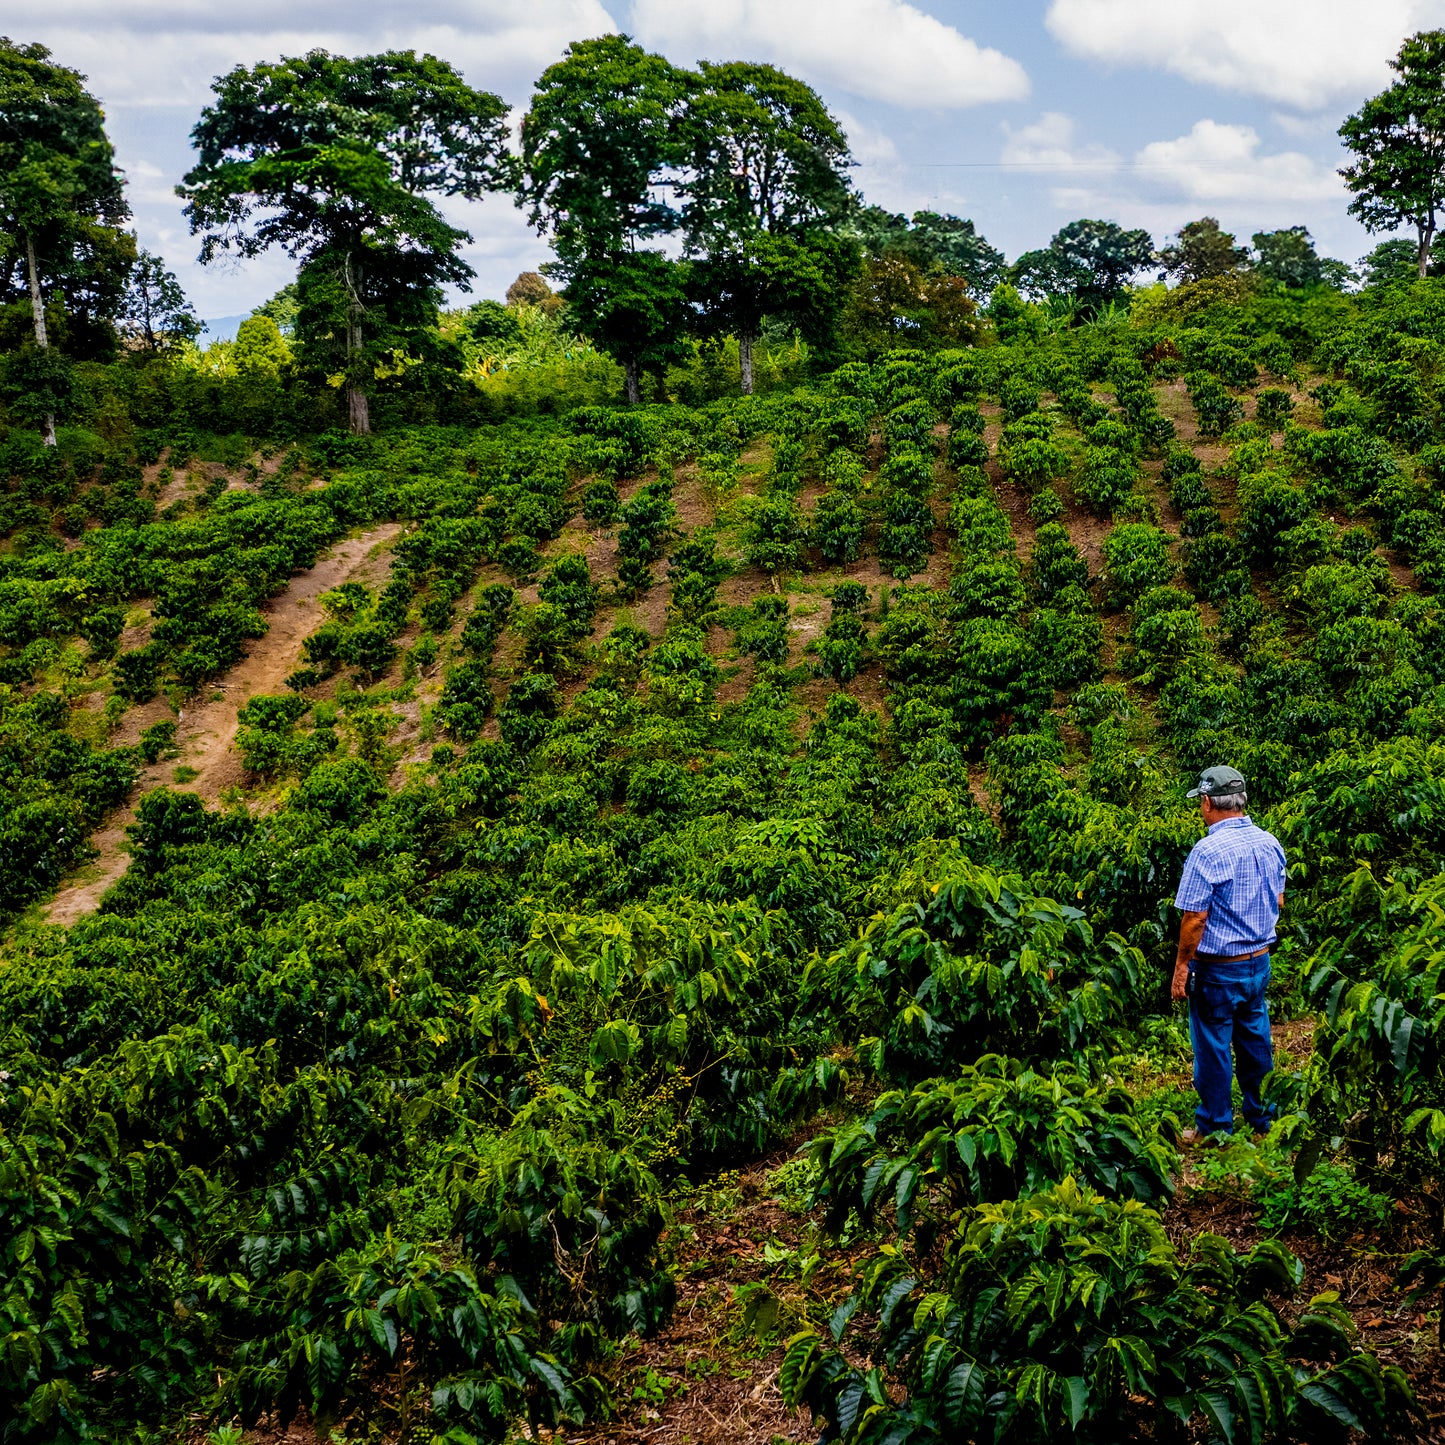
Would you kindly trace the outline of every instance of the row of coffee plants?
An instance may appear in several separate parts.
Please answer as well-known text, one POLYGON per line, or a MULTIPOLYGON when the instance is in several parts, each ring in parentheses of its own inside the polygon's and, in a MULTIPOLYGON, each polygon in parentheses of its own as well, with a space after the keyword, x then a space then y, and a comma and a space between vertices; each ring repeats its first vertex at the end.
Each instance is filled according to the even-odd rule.
MULTIPOLYGON (((1272 1082, 1301 1191, 1319 1168, 1411 1207, 1441 1197, 1441 1070, 1433 1006, 1445 811, 1445 652, 1431 569, 1439 523, 1433 369, 1396 336, 1445 342, 1430 281, 1390 305, 1262 298, 1243 306, 843 369, 804 392, 697 408, 585 409, 478 432, 432 428, 312 438, 195 492, 156 515, 140 451, 67 460, 67 491, 8 453, 13 538, 4 556, 5 907, 40 897, 166 737, 106 748, 142 651, 178 702, 228 663, 288 578, 349 529, 403 523, 387 582, 335 588, 287 694, 239 701, 243 757, 276 803, 253 813, 160 788, 139 800, 128 873, 70 929, 21 920, 0 969, 0 1437, 11 1442, 164 1439, 186 1411, 251 1422, 269 1410, 461 1444, 617 1410, 622 1353, 672 1309, 676 1194, 807 1129, 818 1205, 860 1267, 841 1297, 812 1299, 780 1382, 845 1441, 1330 1437, 1419 1435, 1404 1377, 1366 1352, 1337 1301, 1295 1302, 1302 1266, 1285 1247, 1164 1236, 1177 1162, 1167 1109, 1115 1087, 1121 1057, 1179 1060, 1181 1030, 1162 994, 1173 880, 1199 825, 1182 792, 1192 768, 1229 757, 1291 855, 1291 899, 1277 965, 1281 1002, 1322 1015, 1314 1061, 1272 1082), (431 755, 394 776, 383 714, 423 668, 441 674, 431 755), (830 617, 803 663, 790 665, 797 579, 826 588, 830 617), (1223 464, 1202 465, 1189 444, 1215 387, 1232 400, 1223 464), (150 606, 143 645, 85 619, 150 606), (569 545, 572 527, 615 541, 614 567, 569 545), (877 583, 815 572, 875 554, 877 583)), ((1439 1254, 1424 1250, 1404 1288, 1436 1289, 1439 1254)))

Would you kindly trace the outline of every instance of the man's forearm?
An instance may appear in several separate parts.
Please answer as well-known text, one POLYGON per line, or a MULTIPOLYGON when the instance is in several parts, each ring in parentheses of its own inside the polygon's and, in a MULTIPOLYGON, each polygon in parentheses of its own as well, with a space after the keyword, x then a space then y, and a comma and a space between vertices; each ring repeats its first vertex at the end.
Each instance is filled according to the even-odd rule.
POLYGON ((1186 998, 1189 966, 1197 953, 1209 917, 1208 910, 1197 912, 1187 911, 1182 914, 1179 941, 1171 986, 1171 995, 1176 1001, 1186 998))
POLYGON ((1176 968, 1186 968, 1196 955, 1203 937, 1209 916, 1208 910, 1196 912, 1184 912, 1181 921, 1179 941, 1176 956, 1176 968))

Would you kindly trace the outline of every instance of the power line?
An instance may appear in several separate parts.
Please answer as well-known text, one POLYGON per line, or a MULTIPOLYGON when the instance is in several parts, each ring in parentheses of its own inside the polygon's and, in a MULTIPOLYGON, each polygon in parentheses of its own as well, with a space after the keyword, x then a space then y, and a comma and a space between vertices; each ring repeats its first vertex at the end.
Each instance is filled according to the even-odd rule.
POLYGON ((1094 163, 1072 162, 902 162, 915 168, 968 168, 1012 170, 1064 171, 1086 170, 1097 171, 1176 171, 1183 166, 1192 169, 1232 170, 1238 167, 1239 162, 1215 162, 1186 161, 1173 163, 1101 162, 1094 163))

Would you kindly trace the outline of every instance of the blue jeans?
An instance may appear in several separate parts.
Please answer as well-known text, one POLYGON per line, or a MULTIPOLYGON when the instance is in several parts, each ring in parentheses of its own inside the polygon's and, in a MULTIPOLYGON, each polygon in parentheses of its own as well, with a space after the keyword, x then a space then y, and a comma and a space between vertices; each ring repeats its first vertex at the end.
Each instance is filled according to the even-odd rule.
POLYGON ((1237 1069, 1246 1121, 1258 1132, 1268 1131, 1274 1113, 1260 1101, 1261 1083, 1273 1067, 1272 1043, 1266 997, 1270 974, 1269 954, 1232 963, 1203 963, 1193 973, 1190 1000, 1190 1028, 1194 1057, 1194 1084, 1200 1100, 1195 1121, 1200 1134, 1233 1131, 1231 1079, 1237 1069))

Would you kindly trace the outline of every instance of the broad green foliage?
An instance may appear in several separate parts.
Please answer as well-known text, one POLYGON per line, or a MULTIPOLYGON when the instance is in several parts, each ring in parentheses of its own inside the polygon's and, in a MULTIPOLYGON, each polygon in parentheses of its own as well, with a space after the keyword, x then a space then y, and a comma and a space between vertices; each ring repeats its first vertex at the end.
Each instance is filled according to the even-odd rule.
POLYGON ((1172 1155, 1134 1119, 1132 1103, 1122 1091, 1092 1087, 1065 1066, 1046 1076, 1001 1057, 984 1056, 977 1065, 966 1066, 958 1079, 936 1080, 879 1096, 866 1117, 817 1140, 810 1148, 820 1172, 814 1195, 828 1203, 829 1219, 836 1228, 854 1211, 864 1220, 875 1210, 892 1209, 899 1236, 917 1233, 921 1250, 955 1212, 983 1201, 999 1201, 1031 1193, 1049 1181, 1071 1176, 1110 1194, 1158 1205, 1171 1193, 1172 1155))
POLYGON ((823 1439, 856 1442, 937 1440, 942 1429, 990 1442, 1074 1439, 1105 1442, 1136 1436, 1169 1420, 1250 1441, 1353 1424, 1379 1436, 1408 1423, 1408 1391, 1402 1373, 1353 1348, 1350 1317, 1329 1298, 1314 1299, 1291 1329, 1265 1297, 1295 1287, 1302 1269, 1288 1252, 1268 1242, 1241 1256, 1218 1236, 1200 1235, 1189 1258, 1180 1258, 1153 1212, 1137 1201, 1110 1199, 1067 1178, 1051 1190, 966 1210, 946 1250, 939 1289, 917 1279, 902 1254, 886 1251, 864 1267, 861 1300, 878 1313, 885 1357, 910 1387, 905 1403, 889 1398, 880 1369, 854 1370, 810 1331, 792 1338, 779 1375, 785 1401, 805 1403, 828 1422, 823 1439))
MULTIPOLYGON (((677 1293, 673 1203, 699 1182, 805 1140, 827 1261, 846 1248, 860 1272, 807 1295, 780 1382, 841 1440, 1114 1440, 1418 1435, 1400 1379, 1360 1349, 1335 1303, 1285 1304, 1300 1271, 1284 1249, 1168 1244, 1174 1101, 1123 1089, 1144 1068, 1178 1070, 1183 1039, 1160 986, 1173 944, 1169 898, 1200 821, 1182 793, 1196 768, 1232 761, 1291 863, 1275 995, 1320 1017, 1315 1056, 1269 1084, 1284 1117, 1252 1205, 1270 1230, 1325 1229, 1330 1210, 1388 1232, 1408 1190, 1438 1187, 1445 1114, 1436 1009, 1445 807, 1445 522, 1436 374, 1445 318, 1433 280, 1345 297, 1225 275, 1086 324, 999 290, 981 346, 880 350, 791 389, 706 402, 706 355, 667 374, 670 403, 574 406, 571 391, 479 426, 482 402, 404 371, 376 377, 377 435, 348 436, 293 363, 209 379, 169 351, 95 370, 87 426, 0 436, 6 550, 0 560, 0 904, 12 926, 0 972, 0 1206, 16 1243, 0 1260, 0 1432, 39 1445, 301 1411, 460 1442, 608 1417, 632 1340, 664 1326, 677 1293), (274 599, 333 545, 388 525, 359 578, 331 582, 285 687, 233 697, 242 785, 217 805, 134 777, 185 762, 190 711, 265 634, 274 599), (126 873, 69 929, 29 914, 126 798, 134 804, 126 873), (1188 395, 1220 435, 1195 448, 1188 395)), ((619 83, 616 175, 643 185, 627 223, 642 240, 672 224, 638 166, 672 155, 686 101, 655 114, 619 83)), ((536 99, 539 117, 583 69, 642 86, 676 74, 617 38, 577 48, 536 99)), ((566 158, 559 108, 531 159, 566 158)), ((1190 232, 1202 266, 1222 237, 1190 232)), ((467 324, 515 321, 500 304, 467 324)))
POLYGON ((369 397, 379 364, 436 352, 436 310, 442 285, 466 283, 473 272, 456 254, 469 235, 444 221, 426 193, 476 198, 509 182, 512 164, 502 145, 505 109, 499 97, 469 88, 447 62, 407 51, 350 59, 313 49, 306 57, 235 69, 215 82, 216 97, 192 132, 199 159, 179 189, 193 232, 203 235, 202 259, 232 250, 249 257, 277 245, 299 262, 297 332, 305 357, 324 372, 344 370, 353 433, 370 432, 369 397))

